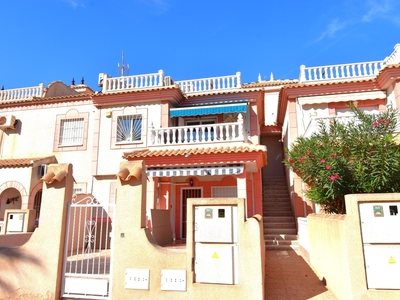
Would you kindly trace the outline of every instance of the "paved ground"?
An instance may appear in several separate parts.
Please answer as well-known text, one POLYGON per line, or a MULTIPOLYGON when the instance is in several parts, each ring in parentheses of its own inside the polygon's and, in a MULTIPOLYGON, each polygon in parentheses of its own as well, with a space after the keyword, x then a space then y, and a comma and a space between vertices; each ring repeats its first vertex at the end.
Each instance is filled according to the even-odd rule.
POLYGON ((327 289, 322 281, 321 282, 304 259, 294 251, 290 250, 286 251, 279 251, 273 250, 271 251, 266 251, 266 300, 305 300, 309 299, 316 300, 336 300, 337 298, 329 291, 327 289))

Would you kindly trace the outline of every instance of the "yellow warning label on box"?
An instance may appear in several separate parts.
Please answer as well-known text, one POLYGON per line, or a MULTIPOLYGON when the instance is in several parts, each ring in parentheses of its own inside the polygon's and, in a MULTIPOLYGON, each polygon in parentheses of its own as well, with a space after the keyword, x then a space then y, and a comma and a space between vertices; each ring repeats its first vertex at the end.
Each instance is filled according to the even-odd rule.
POLYGON ((395 258, 392 256, 390 256, 388 262, 390 264, 395 264, 396 262, 395 258))
POLYGON ((215 259, 219 259, 220 257, 217 252, 215 252, 212 254, 212 258, 215 259))

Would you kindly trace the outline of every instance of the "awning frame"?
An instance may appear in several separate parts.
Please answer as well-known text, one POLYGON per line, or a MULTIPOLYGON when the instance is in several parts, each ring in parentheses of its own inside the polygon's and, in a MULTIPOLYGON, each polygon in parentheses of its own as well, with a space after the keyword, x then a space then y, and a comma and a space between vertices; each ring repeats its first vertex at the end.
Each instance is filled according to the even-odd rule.
POLYGON ((241 102, 241 103, 228 104, 218 105, 196 106, 189 107, 173 108, 170 109, 170 117, 183 117, 189 116, 212 115, 218 114, 235 113, 246 113, 248 109, 247 101, 246 103, 241 102))

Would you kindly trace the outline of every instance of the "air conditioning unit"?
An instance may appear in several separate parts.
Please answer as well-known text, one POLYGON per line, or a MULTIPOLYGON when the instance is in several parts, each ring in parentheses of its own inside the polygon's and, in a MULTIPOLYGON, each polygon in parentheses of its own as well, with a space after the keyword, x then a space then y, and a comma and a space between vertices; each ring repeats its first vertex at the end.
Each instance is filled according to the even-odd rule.
POLYGON ((40 178, 44 176, 47 172, 48 165, 44 164, 40 165, 38 167, 38 175, 40 178))
POLYGON ((15 129, 16 119, 14 115, 4 115, 0 116, 0 129, 15 129))

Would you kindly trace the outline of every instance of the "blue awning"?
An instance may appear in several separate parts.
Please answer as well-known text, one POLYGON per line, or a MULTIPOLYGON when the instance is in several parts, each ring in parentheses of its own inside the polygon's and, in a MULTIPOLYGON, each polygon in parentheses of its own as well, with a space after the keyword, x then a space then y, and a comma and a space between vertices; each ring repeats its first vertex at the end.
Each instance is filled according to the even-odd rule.
POLYGON ((181 117, 188 116, 211 115, 215 114, 238 113, 247 113, 247 103, 238 103, 234 104, 228 104, 208 106, 189 107, 179 108, 170 108, 170 117, 181 117))

